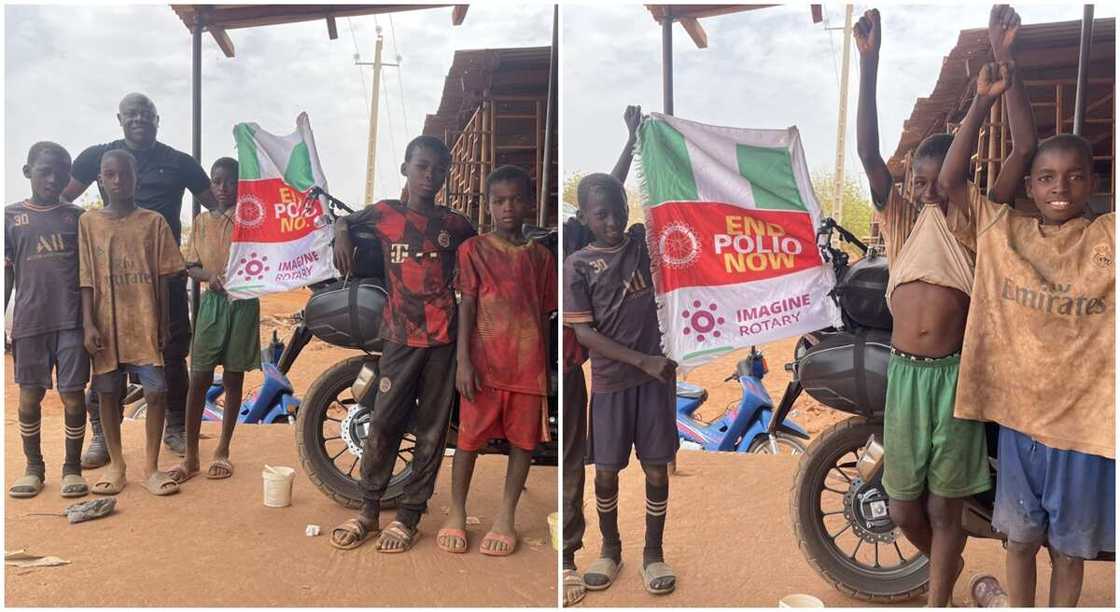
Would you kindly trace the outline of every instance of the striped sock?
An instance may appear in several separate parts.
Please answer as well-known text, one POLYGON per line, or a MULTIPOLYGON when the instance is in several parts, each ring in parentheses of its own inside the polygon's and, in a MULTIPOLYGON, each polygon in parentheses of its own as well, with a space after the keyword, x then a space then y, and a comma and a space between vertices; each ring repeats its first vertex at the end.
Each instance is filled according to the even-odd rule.
POLYGON ((663 561, 662 541, 667 512, 669 487, 667 482, 662 486, 655 486, 646 482, 646 539, 643 554, 643 565, 647 567, 650 563, 663 561))
POLYGON ((40 441, 41 423, 41 416, 37 413, 33 415, 27 414, 21 411, 19 415, 19 426, 27 465, 26 474, 38 474, 42 479, 45 475, 45 466, 41 451, 40 441))
POLYGON ((597 478, 595 487, 596 503, 599 520, 599 525, 603 539, 601 557, 613 559, 617 562, 621 560, 621 541, 618 526, 618 482, 616 477, 612 486, 604 486, 597 478))
POLYGON ((70 412, 65 413, 65 459, 62 470, 63 475, 72 474, 81 474, 81 455, 86 429, 86 414, 85 410, 70 412))

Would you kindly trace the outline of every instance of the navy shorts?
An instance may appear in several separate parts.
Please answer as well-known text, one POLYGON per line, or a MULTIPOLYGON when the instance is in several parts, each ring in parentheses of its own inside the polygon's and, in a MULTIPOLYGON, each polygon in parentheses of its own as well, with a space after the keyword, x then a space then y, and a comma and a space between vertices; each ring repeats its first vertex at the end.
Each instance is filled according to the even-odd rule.
POLYGON ((675 380, 668 383, 652 381, 619 391, 592 393, 590 403, 589 449, 591 460, 600 470, 620 470, 626 467, 633 447, 640 462, 651 465, 667 465, 673 461, 679 445, 675 416, 675 380))
POLYGON ((47 389, 52 389, 51 372, 55 372, 59 392, 72 392, 83 391, 90 377, 90 362, 83 343, 83 329, 73 329, 45 333, 20 338, 13 340, 12 347, 14 362, 14 381, 20 386, 47 389))
POLYGON ((1071 557, 1094 559, 1100 551, 1115 552, 1115 463, 1112 459, 1073 451, 1050 448, 1015 430, 1001 427, 999 437, 998 471, 993 526, 1013 541, 1027 543, 1048 542, 1051 549, 1071 557))
POLYGON ((91 390, 97 393, 117 393, 123 395, 123 390, 127 374, 133 374, 138 377, 145 392, 150 393, 160 393, 168 391, 163 366, 147 365, 119 364, 116 370, 102 374, 93 375, 91 390))

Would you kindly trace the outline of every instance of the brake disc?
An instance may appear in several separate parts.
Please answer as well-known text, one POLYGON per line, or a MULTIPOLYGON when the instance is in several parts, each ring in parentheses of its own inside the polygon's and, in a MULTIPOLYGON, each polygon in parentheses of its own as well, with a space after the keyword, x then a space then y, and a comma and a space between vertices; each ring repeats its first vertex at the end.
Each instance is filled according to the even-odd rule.
POLYGON ((897 536, 897 528, 889 517, 888 508, 888 498, 881 486, 876 486, 865 483, 858 477, 854 477, 844 497, 843 515, 852 526, 855 533, 866 542, 893 543, 897 536))
POLYGON ((362 447, 369 430, 369 410, 356 403, 349 408, 347 415, 340 422, 340 435, 347 446, 349 453, 356 457, 362 457, 362 447))

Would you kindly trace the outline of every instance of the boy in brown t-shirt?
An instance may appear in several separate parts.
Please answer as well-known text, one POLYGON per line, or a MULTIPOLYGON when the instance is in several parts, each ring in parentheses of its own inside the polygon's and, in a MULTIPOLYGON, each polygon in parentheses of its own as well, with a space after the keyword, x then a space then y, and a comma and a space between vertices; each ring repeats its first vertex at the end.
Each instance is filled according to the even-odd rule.
MULTIPOLYGON (((966 329, 955 416, 1000 423, 998 467, 993 527, 1007 535, 1007 582, 1011 607, 1034 606, 1037 550, 1046 542, 1053 562, 1049 606, 1075 607, 1080 595, 1084 560, 1115 550, 1115 527, 1114 254, 1114 212, 1090 220, 1084 216, 1095 185, 1092 145, 1082 137, 1061 133, 1038 144, 1025 185, 1040 214, 1035 216, 989 201, 967 185, 970 153, 975 149, 978 132, 1001 88, 1013 75, 1014 64, 985 65, 977 77, 976 96, 947 155, 938 181, 951 201, 948 224, 956 236, 977 257, 972 305, 966 329)), ((1012 135, 1016 134, 1016 118, 1012 115, 1012 135)))
POLYGON ((127 372, 137 374, 143 386, 147 403, 145 480, 143 486, 154 495, 167 495, 179 491, 178 485, 157 467, 166 403, 166 381, 163 370, 162 351, 168 339, 169 279, 183 272, 184 262, 167 222, 158 213, 138 208, 135 203, 136 160, 128 151, 115 150, 103 154, 98 181, 109 202, 106 208, 83 215, 79 223, 80 279, 85 346, 93 361, 92 390, 99 394, 101 419, 111 460, 105 474, 92 488, 96 494, 116 495, 124 488, 126 468, 122 450, 119 418, 121 391, 127 372))

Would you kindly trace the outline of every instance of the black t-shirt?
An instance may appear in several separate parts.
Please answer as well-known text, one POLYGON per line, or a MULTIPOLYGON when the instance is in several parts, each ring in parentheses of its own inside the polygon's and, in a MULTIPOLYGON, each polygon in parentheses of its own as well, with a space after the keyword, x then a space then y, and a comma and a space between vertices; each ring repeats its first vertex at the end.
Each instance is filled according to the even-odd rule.
MULTIPOLYGON (((181 243, 181 222, 180 217, 184 190, 189 189, 192 194, 202 192, 210 187, 210 180, 206 172, 193 157, 157 141, 147 150, 136 150, 128 148, 125 140, 121 139, 110 143, 91 146, 82 151, 73 162, 71 173, 76 180, 86 184, 95 183, 99 173, 102 154, 112 150, 127 150, 137 159, 137 179, 136 202, 137 206, 157 212, 164 217, 171 229, 177 243, 181 243)), ((107 204, 107 198, 102 191, 102 198, 107 204)))
POLYGON ((12 267, 14 272, 15 303, 13 313, 12 338, 20 338, 62 330, 78 329, 82 326, 80 296, 78 280, 78 220, 84 211, 80 207, 66 204, 43 208, 25 201, 7 206, 4 212, 5 265, 12 267))

